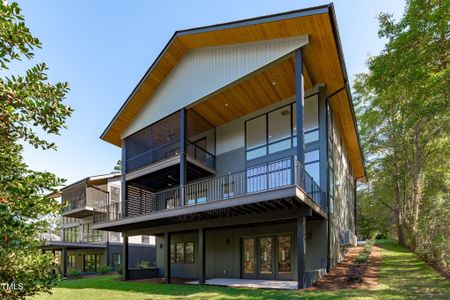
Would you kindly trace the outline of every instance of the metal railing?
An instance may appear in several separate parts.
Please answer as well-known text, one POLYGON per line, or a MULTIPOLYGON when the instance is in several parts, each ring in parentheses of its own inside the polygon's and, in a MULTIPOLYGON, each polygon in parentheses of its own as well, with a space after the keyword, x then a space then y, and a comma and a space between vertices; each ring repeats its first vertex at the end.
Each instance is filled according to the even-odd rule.
POLYGON ((103 207, 95 208, 94 207, 93 216, 93 222, 96 223, 102 222, 110 220, 115 220, 120 219, 122 218, 121 209, 121 204, 120 202, 116 202, 103 207))
POLYGON ((180 144, 180 140, 175 140, 160 146, 151 149, 131 158, 127 159, 126 164, 126 168, 128 172, 132 171, 153 163, 175 156, 179 154, 180 144))
POLYGON ((106 242, 106 238, 105 233, 95 233, 87 232, 89 233, 84 232, 83 235, 82 242, 87 243, 101 243, 106 242))
POLYGON ((68 212, 75 209, 85 207, 86 205, 86 198, 82 198, 75 200, 71 200, 64 202, 67 203, 68 203, 67 206, 64 207, 64 212, 68 212))
POLYGON ((188 156, 198 161, 203 164, 212 169, 215 169, 215 156, 206 150, 199 146, 189 141, 188 142, 186 152, 187 156, 188 156))
MULTIPOLYGON (((180 207, 186 207, 194 205, 200 205, 209 202, 234 198, 240 196, 249 195, 261 192, 274 190, 290 186, 297 186, 303 190, 309 197, 323 209, 327 209, 325 197, 319 186, 298 161, 292 157, 270 162, 248 168, 242 171, 191 183, 182 187, 178 187, 156 193, 152 193, 148 196, 134 199, 128 199, 125 203, 127 210, 127 217, 132 217, 180 207), (181 200, 184 193, 184 204, 181 200)), ((111 206, 105 206, 104 208, 94 209, 94 222, 114 221, 126 217, 114 210, 111 214, 111 206)))
MULTIPOLYGON (((180 154, 180 140, 176 140, 160 146, 149 150, 131 158, 127 159, 127 172, 132 171, 168 158, 170 158, 180 154)), ((187 145, 186 154, 207 166, 214 169, 215 167, 215 156, 206 150, 193 143, 188 141, 187 145)))

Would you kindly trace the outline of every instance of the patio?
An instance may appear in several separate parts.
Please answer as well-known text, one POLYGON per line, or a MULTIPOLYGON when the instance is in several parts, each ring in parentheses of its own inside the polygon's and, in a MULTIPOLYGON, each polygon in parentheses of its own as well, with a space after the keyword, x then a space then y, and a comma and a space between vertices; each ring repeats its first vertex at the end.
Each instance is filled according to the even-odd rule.
MULTIPOLYGON (((205 284, 208 285, 222 286, 233 287, 256 288, 261 289, 269 289, 290 290, 297 290, 298 281, 291 281, 269 280, 263 280, 241 279, 217 278, 206 280, 205 284)), ((197 281, 192 281, 190 282, 186 282, 186 284, 191 284, 195 285, 200 283, 197 281)))

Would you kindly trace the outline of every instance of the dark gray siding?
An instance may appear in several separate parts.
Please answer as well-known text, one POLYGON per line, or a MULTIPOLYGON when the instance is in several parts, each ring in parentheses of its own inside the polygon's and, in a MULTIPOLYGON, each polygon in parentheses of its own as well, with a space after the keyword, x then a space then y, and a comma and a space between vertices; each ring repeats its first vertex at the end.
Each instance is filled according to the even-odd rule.
POLYGON ((223 153, 216 156, 216 166, 217 176, 220 176, 235 172, 245 170, 245 148, 241 147, 228 152, 223 153))
MULTIPOLYGON (((129 267, 134 268, 139 262, 144 260, 150 262, 150 266, 156 266, 156 250, 154 245, 129 244, 129 256, 130 254, 129 263, 129 267)), ((123 245, 116 243, 110 243, 108 247, 108 264, 113 267, 113 253, 119 253, 123 255, 123 245)), ((122 260, 123 262, 123 256, 122 260)))

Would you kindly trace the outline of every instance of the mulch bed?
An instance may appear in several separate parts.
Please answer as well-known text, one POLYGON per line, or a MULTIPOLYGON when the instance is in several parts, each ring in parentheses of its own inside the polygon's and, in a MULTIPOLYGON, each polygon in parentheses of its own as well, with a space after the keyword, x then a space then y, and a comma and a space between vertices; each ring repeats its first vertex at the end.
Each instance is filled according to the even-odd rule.
POLYGON ((367 268, 364 273, 360 282, 350 282, 348 278, 350 266, 354 264, 354 260, 363 247, 355 247, 351 249, 345 257, 339 264, 323 277, 310 289, 315 290, 328 290, 351 289, 366 289, 375 287, 379 282, 379 278, 381 263, 381 248, 375 245, 373 248, 372 252, 368 259, 367 268))

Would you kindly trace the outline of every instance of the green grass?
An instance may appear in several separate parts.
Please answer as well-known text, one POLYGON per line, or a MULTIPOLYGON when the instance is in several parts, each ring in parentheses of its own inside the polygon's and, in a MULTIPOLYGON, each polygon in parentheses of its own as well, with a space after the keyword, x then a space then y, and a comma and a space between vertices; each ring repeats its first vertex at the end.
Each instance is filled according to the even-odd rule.
POLYGON ((55 288, 53 295, 41 295, 32 299, 41 300, 48 299, 52 300, 65 299, 104 299, 108 300, 121 299, 204 299, 212 300, 219 299, 450 299, 450 282, 438 274, 412 253, 397 245, 383 240, 381 244, 383 248, 383 255, 380 284, 375 289, 328 291, 308 291, 304 292, 290 291, 263 290, 206 286, 201 286, 152 284, 139 282, 125 282, 117 280, 117 276, 105 276, 75 280, 63 281, 55 288))

